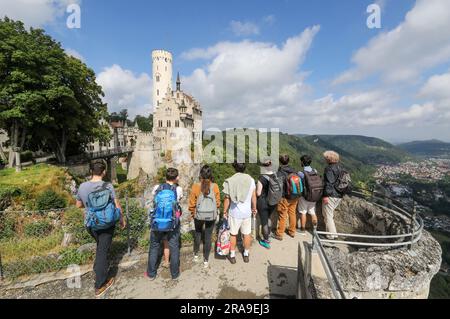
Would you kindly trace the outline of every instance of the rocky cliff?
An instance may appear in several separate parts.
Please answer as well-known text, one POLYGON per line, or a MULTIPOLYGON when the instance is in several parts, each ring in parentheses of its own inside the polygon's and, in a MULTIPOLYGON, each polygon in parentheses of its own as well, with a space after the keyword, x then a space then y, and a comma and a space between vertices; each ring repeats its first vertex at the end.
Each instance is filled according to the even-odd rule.
MULTIPOLYGON (((336 245, 324 248, 334 268, 348 298, 428 298, 431 279, 440 269, 442 251, 440 245, 427 231, 423 231, 421 239, 409 249, 407 247, 401 248, 360 248, 344 245, 336 245)), ((391 211, 381 208, 362 199, 346 197, 342 202, 335 214, 335 219, 338 232, 343 233, 354 233, 372 235, 390 235, 404 233, 409 227, 409 221, 391 211)))

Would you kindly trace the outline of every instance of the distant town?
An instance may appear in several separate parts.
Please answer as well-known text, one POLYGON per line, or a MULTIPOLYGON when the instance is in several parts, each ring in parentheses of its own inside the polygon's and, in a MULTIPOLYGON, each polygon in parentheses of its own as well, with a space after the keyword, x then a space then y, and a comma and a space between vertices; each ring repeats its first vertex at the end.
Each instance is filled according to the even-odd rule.
POLYGON ((435 214, 433 207, 438 203, 445 202, 450 203, 450 199, 444 190, 439 187, 440 183, 447 177, 450 177, 450 159, 434 158, 431 158, 416 162, 411 161, 392 165, 381 165, 377 167, 374 177, 378 185, 382 185, 389 193, 391 197, 401 202, 407 207, 412 207, 413 201, 418 212, 424 215, 424 226, 429 230, 441 231, 450 233, 450 210, 446 214, 435 214), (426 188, 420 189, 420 185, 415 191, 411 185, 406 185, 404 181, 404 177, 415 179, 419 185, 426 183, 433 184, 426 188), (420 202, 417 201, 420 197, 420 202))
POLYGON ((418 162, 413 162, 411 161, 394 165, 383 165, 379 166, 374 176, 376 180, 396 179, 403 175, 409 175, 417 179, 423 180, 436 181, 443 179, 445 176, 450 175, 450 159, 431 158, 418 162))

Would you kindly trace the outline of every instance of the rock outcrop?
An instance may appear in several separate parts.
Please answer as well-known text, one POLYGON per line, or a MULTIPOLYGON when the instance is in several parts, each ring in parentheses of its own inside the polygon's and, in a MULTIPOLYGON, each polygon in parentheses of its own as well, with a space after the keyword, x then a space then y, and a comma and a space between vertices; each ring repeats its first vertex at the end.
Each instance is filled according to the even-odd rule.
MULTIPOLYGON (((440 245, 428 232, 424 230, 421 239, 411 247, 393 248, 360 248, 353 246, 346 246, 337 245, 333 247, 325 247, 326 253, 332 264, 342 286, 348 298, 428 298, 430 282, 440 268, 442 251, 440 245)), ((370 235, 390 235, 406 233, 410 226, 410 220, 361 199, 345 197, 335 215, 336 226, 339 233, 355 233, 370 235)))

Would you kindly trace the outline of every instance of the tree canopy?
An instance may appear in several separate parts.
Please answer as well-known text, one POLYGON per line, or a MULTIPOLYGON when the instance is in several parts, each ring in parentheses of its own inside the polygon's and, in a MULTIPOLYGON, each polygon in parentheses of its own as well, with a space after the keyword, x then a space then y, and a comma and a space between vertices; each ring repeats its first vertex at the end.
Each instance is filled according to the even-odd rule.
MULTIPOLYGON (((107 106, 101 101, 104 94, 101 87, 95 82, 95 72, 79 60, 66 54, 60 43, 56 42, 41 29, 34 29, 26 30, 22 22, 5 18, 0 20, 0 127, 8 132, 13 153, 19 153, 26 145, 29 150, 43 149, 53 151, 60 162, 65 162, 68 153, 76 153, 83 149, 86 144, 95 140, 107 141, 110 136, 108 127, 100 125, 100 119, 107 118, 107 106)), ((13 166, 14 156, 10 154, 9 163, 13 166)), ((21 161, 16 156, 16 161, 21 161)))

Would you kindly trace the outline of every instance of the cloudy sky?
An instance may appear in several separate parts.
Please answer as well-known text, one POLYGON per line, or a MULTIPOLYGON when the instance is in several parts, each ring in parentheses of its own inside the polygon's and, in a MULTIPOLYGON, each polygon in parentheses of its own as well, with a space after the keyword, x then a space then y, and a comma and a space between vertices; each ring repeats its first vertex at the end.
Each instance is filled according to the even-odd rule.
POLYGON ((182 76, 182 88, 199 100, 204 109, 205 127, 226 128, 230 127, 279 128, 283 132, 313 134, 359 134, 379 137, 395 142, 435 138, 450 142, 450 0, 444 0, 328 0, 302 1, 286 0, 174 1, 170 3, 142 0, 0 0, 0 15, 22 20, 27 26, 42 27, 62 44, 67 52, 81 59, 96 71, 98 83, 103 86, 110 111, 128 108, 131 115, 151 113, 151 50, 161 48, 169 50, 174 54, 174 72, 179 71, 182 76), (66 7, 72 3, 79 3, 81 10, 81 29, 68 29, 66 7), (367 7, 374 2, 381 7, 381 29, 367 28, 367 7))

